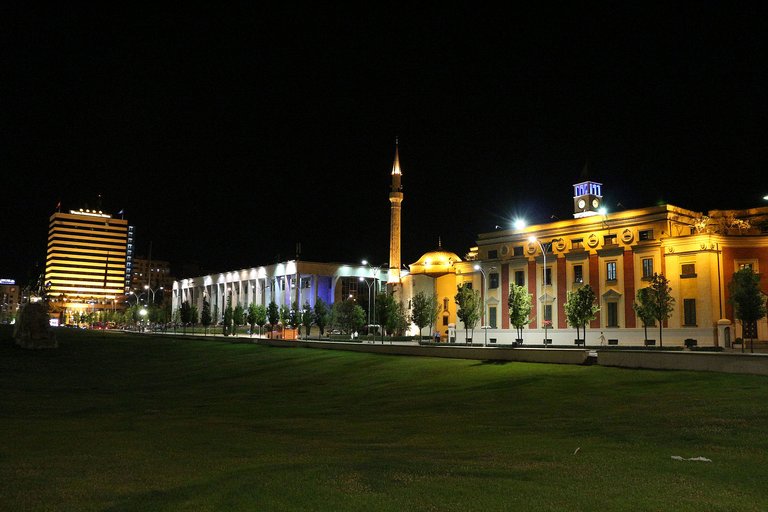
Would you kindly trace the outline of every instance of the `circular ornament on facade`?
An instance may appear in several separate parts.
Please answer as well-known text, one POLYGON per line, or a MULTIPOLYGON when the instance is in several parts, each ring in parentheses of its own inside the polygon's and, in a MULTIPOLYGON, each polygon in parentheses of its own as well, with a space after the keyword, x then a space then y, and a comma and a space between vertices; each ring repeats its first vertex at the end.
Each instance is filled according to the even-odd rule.
POLYGON ((674 251, 674 247, 668 247, 667 250, 668 253, 673 253, 674 251))
POLYGON ((509 246, 505 245, 501 247, 501 252, 502 256, 505 256, 509 254, 509 246))
POLYGON ((578 208, 579 208, 583 209, 586 205, 586 203, 584 199, 579 199, 578 202, 578 208))
POLYGON ((593 233, 594 234, 590 234, 587 240, 587 242, 588 246, 593 248, 597 246, 598 242, 598 237, 593 233))
POLYGON ((562 251, 565 249, 566 245, 566 244, 563 238, 559 239, 555 245, 555 246, 558 251, 562 251))
POLYGON ((626 244, 628 244, 632 242, 634 236, 633 232, 629 229, 625 229, 622 233, 622 241, 626 244))
POLYGON ((533 242, 529 242, 527 246, 527 252, 530 254, 534 254, 536 250, 536 244, 533 242))

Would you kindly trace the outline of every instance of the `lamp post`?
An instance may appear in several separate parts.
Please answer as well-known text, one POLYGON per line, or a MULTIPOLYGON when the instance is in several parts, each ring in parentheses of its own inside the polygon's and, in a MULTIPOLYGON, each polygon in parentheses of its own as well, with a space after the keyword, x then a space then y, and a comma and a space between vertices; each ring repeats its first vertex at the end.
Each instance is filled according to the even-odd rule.
MULTIPOLYGON (((483 313, 482 318, 483 326, 480 327, 484 330, 484 347, 487 347, 487 336, 488 324, 486 316, 486 305, 488 293, 488 285, 487 276, 484 269, 478 264, 474 265, 474 269, 482 274, 483 282, 483 313)), ((497 267, 490 267, 488 271, 494 271, 497 267)))
MULTIPOLYGON (((152 300, 151 304, 154 306, 155 304, 155 295, 156 291, 160 291, 164 289, 162 286, 158 288, 154 289, 150 288, 149 285, 145 285, 144 288, 147 292, 151 292, 152 300)), ((149 294, 147 298, 149 299, 149 294)))
MULTIPOLYGON (((371 266, 367 260, 362 260, 362 264, 367 266, 371 271, 373 275, 374 282, 373 289, 373 321, 375 328, 373 339, 374 344, 375 341, 376 332, 379 326, 376 322, 376 298, 378 282, 380 274, 380 268, 387 264, 383 264, 378 266, 371 266)), ((382 344, 384 343, 383 336, 382 338, 382 344)))
POLYGON ((368 289, 368 324, 370 330, 371 318, 371 284, 373 283, 369 283, 367 279, 363 277, 359 277, 359 282, 363 282, 367 285, 368 289))
POLYGON ((534 236, 529 237, 529 242, 537 242, 542 252, 543 260, 543 271, 542 290, 544 298, 544 310, 542 316, 544 328, 544 346, 547 347, 547 336, 548 326, 546 316, 546 307, 548 302, 546 289, 547 283, 547 277, 546 254, 547 250, 551 249, 552 243, 556 240, 553 240, 547 243, 542 243, 539 239, 534 236))

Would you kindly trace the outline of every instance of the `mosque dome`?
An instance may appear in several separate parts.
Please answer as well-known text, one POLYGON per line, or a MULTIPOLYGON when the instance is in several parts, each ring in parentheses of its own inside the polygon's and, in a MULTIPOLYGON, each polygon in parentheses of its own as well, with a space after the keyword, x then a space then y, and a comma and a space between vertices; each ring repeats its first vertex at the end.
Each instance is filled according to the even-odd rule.
POLYGON ((455 268, 454 264, 462 261, 458 255, 452 252, 444 250, 439 242, 439 246, 437 250, 425 253, 418 261, 409 265, 410 274, 422 274, 437 277, 451 273, 455 273, 455 268))

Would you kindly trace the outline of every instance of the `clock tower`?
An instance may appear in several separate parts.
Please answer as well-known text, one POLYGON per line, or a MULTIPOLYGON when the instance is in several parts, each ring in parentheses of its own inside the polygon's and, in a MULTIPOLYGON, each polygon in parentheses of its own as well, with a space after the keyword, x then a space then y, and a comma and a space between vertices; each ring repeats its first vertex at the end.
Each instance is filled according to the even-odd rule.
POLYGON ((602 184, 590 181, 586 181, 574 185, 574 218, 580 218, 594 215, 598 215, 598 211, 602 204, 603 197, 601 191, 602 184))

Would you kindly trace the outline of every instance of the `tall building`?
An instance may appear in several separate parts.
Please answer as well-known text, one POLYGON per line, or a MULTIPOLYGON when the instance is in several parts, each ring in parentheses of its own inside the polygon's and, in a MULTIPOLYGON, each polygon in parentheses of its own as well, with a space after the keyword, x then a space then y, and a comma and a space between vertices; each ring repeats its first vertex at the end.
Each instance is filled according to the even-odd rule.
POLYGON ((392 171, 392 180, 391 191, 389 195, 389 200, 391 204, 390 235, 390 246, 389 267, 388 284, 396 286, 400 284, 401 250, 401 206, 403 199, 403 194, 401 182, 401 178, 402 174, 399 159, 399 149, 396 141, 396 148, 394 161, 392 171))
MULTIPOLYGON (((133 272, 129 288, 129 294, 131 290, 138 295, 145 292, 146 287, 150 287, 159 298, 158 290, 162 288, 165 295, 169 295, 172 290, 175 279, 171 274, 169 261, 142 258, 137 257, 133 259, 133 272)), ((154 300, 159 303, 159 299, 154 300)))
POLYGON ((0 324, 12 323, 18 309, 20 300, 20 290, 14 279, 6 279, 0 278, 0 324))
POLYGON ((112 310, 118 307, 125 291, 126 263, 128 240, 128 221, 116 218, 97 210, 79 209, 67 213, 55 212, 50 218, 45 277, 45 285, 52 312, 50 316, 59 318, 60 323, 72 323, 72 315, 76 313, 112 310))

